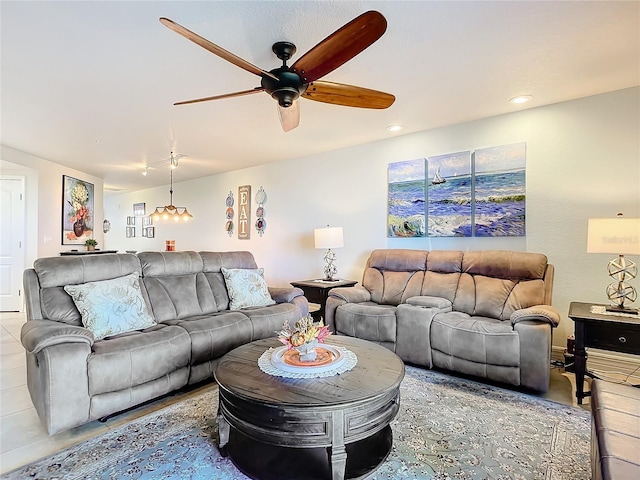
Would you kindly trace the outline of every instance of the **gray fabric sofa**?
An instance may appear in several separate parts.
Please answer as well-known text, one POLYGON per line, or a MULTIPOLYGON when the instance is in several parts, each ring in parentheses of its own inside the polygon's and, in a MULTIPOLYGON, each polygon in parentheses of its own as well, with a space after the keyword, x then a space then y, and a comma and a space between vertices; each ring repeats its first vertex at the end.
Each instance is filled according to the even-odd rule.
POLYGON ((560 316, 552 306, 553 267, 542 254, 505 251, 434 251, 390 249, 372 251, 366 265, 361 285, 331 289, 326 305, 325 322, 338 334, 353 336, 378 343, 392 350, 406 362, 430 368, 435 367, 539 391, 547 391, 549 383, 552 330, 559 324, 560 316))
POLYGON ((187 385, 211 379, 218 359, 233 348, 255 340, 274 336, 285 321, 295 322, 308 313, 308 303, 301 290, 296 288, 268 288, 275 305, 229 311, 229 297, 221 269, 254 269, 258 267, 251 252, 144 252, 137 254, 109 254, 42 258, 35 261, 32 269, 27 269, 23 275, 28 319, 21 331, 21 341, 26 350, 28 389, 37 412, 48 433, 53 434, 119 412, 187 385), (63 287, 125 276, 134 272, 141 276, 140 288, 149 312, 158 323, 152 327, 96 340, 92 332, 84 327, 78 309, 63 287))

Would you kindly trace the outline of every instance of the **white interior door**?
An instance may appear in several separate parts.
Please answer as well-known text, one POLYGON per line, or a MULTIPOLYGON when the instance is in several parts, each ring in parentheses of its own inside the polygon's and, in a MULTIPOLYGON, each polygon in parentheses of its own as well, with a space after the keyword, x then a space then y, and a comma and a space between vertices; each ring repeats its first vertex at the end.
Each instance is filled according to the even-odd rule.
POLYGON ((22 289, 22 278, 24 267, 24 221, 25 211, 24 188, 24 177, 2 176, 0 180, 0 311, 21 311, 23 302, 21 293, 22 289))

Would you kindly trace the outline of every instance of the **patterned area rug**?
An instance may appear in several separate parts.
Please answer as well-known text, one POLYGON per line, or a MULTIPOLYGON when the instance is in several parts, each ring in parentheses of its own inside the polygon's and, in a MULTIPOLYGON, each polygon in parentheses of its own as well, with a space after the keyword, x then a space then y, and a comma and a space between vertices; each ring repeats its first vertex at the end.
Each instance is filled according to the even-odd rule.
MULTIPOLYGON (((516 392, 428 370, 408 367, 401 388, 401 408, 392 425, 395 443, 387 460, 369 479, 525 479, 568 480, 590 478, 589 464, 590 416, 587 411, 516 392)), ((192 397, 3 476, 6 480, 25 479, 219 479, 224 480, 247 479, 228 459, 220 456, 216 447, 217 429, 212 413, 217 410, 217 390, 212 390, 192 397)))

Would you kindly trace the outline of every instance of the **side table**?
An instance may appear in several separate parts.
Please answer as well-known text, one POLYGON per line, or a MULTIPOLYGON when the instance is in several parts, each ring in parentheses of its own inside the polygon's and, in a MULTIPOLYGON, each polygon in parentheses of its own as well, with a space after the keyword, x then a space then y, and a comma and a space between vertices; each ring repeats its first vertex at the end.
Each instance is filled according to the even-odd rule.
POLYGON ((326 302, 330 291, 332 288, 341 287, 348 287, 356 285, 358 281, 346 280, 329 281, 321 280, 307 280, 303 281, 289 282, 292 286, 302 289, 306 298, 310 302, 319 304, 320 306, 319 310, 311 313, 315 321, 319 321, 320 319, 324 319, 326 302))
POLYGON ((640 318, 634 317, 595 313, 591 312, 591 306, 597 304, 571 302, 568 315, 575 323, 575 359, 576 393, 577 403, 581 405, 584 396, 590 396, 592 392, 584 392, 584 376, 589 375, 586 367, 586 348, 590 347, 630 354, 640 355, 640 318))

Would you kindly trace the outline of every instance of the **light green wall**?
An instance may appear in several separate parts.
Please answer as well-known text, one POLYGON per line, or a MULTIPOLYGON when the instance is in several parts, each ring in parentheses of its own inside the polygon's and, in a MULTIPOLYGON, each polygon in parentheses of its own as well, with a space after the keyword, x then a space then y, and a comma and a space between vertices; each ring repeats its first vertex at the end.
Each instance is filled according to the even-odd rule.
MULTIPOLYGON (((313 249, 313 229, 327 224, 344 227, 345 247, 336 251, 339 277, 359 280, 368 254, 374 248, 475 249, 511 249, 545 253, 556 268, 554 303, 564 317, 553 343, 563 345, 574 324, 566 317, 570 301, 606 302, 604 290, 609 281, 606 270, 608 255, 586 254, 586 225, 589 217, 613 216, 620 210, 630 217, 640 216, 640 88, 633 88, 438 129, 399 136, 382 141, 174 184, 174 203, 187 206, 195 218, 187 225, 157 224, 155 239, 125 238, 126 217, 132 213, 132 203, 145 202, 148 211, 168 201, 168 186, 104 198, 104 217, 110 220, 113 229, 101 239, 97 228, 95 233, 103 248, 123 250, 160 250, 166 239, 175 239, 179 250, 252 250, 271 285, 287 285, 289 281, 321 276, 324 252, 313 249), (523 141, 527 142, 527 234, 526 238, 392 239, 386 238, 387 164, 391 162, 523 141), (236 235, 229 237, 225 231, 225 198, 230 190, 236 198, 239 185, 252 185, 254 196, 261 185, 267 193, 266 212, 267 230, 261 238, 253 227, 250 240, 238 240, 236 235)), ((102 180, 2 146, 0 159, 15 163, 27 176, 33 218, 37 215, 37 226, 28 233, 33 250, 25 263, 29 266, 35 257, 57 255, 62 248, 59 243, 61 174, 80 176, 94 182, 96 189, 96 225, 102 224, 102 180)), ((251 211, 253 224, 256 206, 254 198, 251 211)))
POLYGON ((180 205, 186 205, 195 217, 193 223, 186 225, 157 224, 155 239, 125 239, 125 220, 135 202, 145 202, 149 210, 168 201, 168 187, 163 187, 107 198, 105 202, 105 213, 114 229, 104 237, 107 248, 143 250, 164 248, 164 239, 175 239, 178 249, 234 250, 240 249, 253 251, 271 284, 286 285, 289 281, 319 277, 322 272, 322 252, 313 248, 313 229, 327 224, 344 227, 344 248, 336 250, 339 277, 359 280, 369 251, 378 248, 472 249, 511 249, 545 253, 556 268, 554 304, 565 317, 553 343, 561 346, 574 325, 566 316, 570 301, 606 302, 604 290, 609 280, 606 270, 608 255, 586 254, 586 229, 588 217, 613 216, 620 210, 628 216, 640 216, 640 88, 632 88, 615 92, 438 129, 405 135, 378 142, 175 184, 174 200, 180 205), (386 239, 387 166, 390 162, 523 141, 527 142, 527 238, 386 239), (252 185, 254 194, 261 185, 267 193, 266 211, 267 229, 262 239, 253 228, 250 240, 238 240, 236 235, 230 238, 225 231, 225 199, 230 189, 236 196, 239 185, 252 185))

